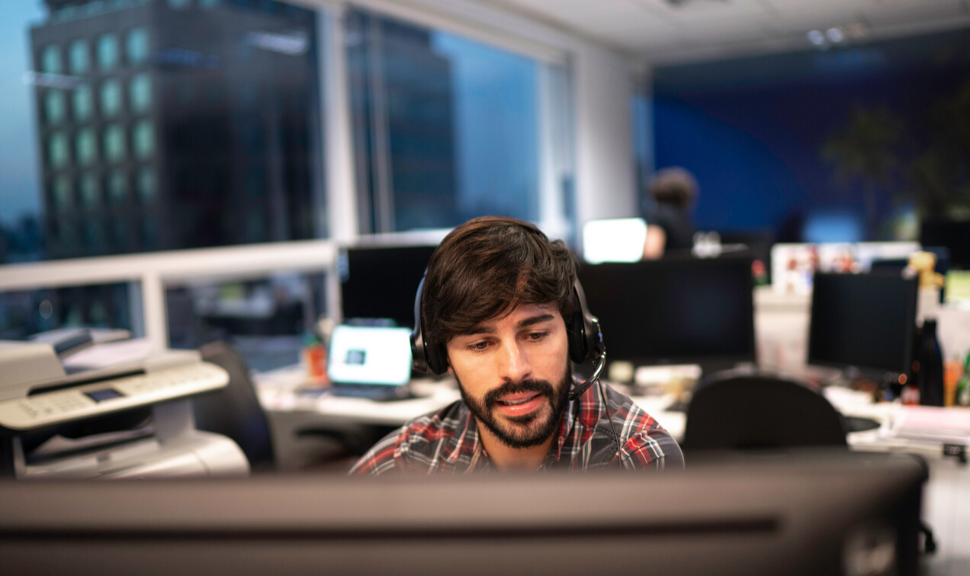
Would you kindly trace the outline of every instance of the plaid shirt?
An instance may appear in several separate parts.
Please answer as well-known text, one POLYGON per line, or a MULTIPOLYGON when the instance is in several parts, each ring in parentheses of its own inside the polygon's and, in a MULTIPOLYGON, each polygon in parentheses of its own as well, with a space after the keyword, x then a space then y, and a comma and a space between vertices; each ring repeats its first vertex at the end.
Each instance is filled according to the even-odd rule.
MULTIPOLYGON (((589 470, 612 467, 621 467, 629 470, 683 468, 683 455, 676 441, 651 417, 627 397, 604 385, 614 426, 623 446, 618 455, 614 435, 606 416, 599 386, 593 385, 579 399, 570 402, 563 416, 558 434, 539 470, 589 470)), ((489 470, 493 468, 481 443, 476 419, 463 401, 458 401, 438 411, 416 418, 378 442, 353 468, 349 474, 382 474, 391 472, 423 473, 460 473, 489 470)))

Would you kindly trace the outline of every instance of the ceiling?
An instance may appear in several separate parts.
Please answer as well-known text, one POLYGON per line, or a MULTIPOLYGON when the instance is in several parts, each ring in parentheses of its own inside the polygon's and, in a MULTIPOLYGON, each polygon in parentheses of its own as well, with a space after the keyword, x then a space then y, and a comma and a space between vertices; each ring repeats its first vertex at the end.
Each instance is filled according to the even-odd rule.
POLYGON ((706 60, 750 54, 850 45, 875 39, 970 27, 970 0, 484 0, 489 3, 585 36, 658 64, 706 60))

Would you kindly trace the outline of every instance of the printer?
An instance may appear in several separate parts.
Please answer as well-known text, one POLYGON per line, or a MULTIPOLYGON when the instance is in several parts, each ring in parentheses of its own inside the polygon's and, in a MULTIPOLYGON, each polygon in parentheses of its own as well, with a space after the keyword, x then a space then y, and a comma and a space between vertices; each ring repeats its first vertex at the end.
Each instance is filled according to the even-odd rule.
POLYGON ((167 351, 87 369, 66 368, 51 343, 0 340, 0 476, 20 478, 127 479, 175 477, 236 476, 249 474, 249 464, 242 450, 229 437, 196 430, 190 396, 224 388, 230 379, 226 370, 203 361, 197 351, 167 351))

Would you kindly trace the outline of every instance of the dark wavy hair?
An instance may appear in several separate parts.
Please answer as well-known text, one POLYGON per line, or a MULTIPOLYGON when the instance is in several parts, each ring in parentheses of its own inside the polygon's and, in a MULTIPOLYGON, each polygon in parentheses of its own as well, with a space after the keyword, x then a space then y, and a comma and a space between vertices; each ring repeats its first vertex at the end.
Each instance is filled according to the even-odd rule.
POLYGON ((521 305, 555 303, 568 328, 574 307, 572 286, 576 276, 576 259, 561 240, 551 241, 535 226, 528 222, 502 217, 480 217, 469 221, 449 233, 430 258, 421 299, 421 308, 426 336, 438 346, 442 358, 447 358, 446 343, 455 336, 470 333, 480 324, 521 305))

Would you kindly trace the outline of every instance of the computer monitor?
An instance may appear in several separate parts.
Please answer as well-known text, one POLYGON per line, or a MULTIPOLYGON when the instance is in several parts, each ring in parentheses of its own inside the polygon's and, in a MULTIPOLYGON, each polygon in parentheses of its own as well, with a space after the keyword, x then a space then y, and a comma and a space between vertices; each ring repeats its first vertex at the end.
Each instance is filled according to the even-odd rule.
POLYGON ((810 323, 808 359, 809 364, 846 369, 856 369, 878 380, 896 381, 899 375, 909 373, 915 328, 918 282, 916 278, 907 279, 898 274, 845 274, 816 272, 815 276, 810 323))
POLYGON ((937 220, 924 220, 921 224, 920 243, 925 246, 934 246, 947 247, 950 254, 950 263, 953 268, 964 270, 970 270, 970 220, 959 221, 937 220))
POLYGON ((752 260, 749 256, 725 257, 711 259, 700 259, 687 257, 629 263, 586 264, 580 267, 579 275, 590 312, 600 319, 608 360, 627 360, 639 364, 670 364, 699 363, 707 371, 732 367, 739 362, 755 361, 752 260))
POLYGON ((913 456, 842 453, 773 459, 766 456, 693 466, 681 472, 643 474, 615 473, 356 478, 316 476, 264 476, 238 480, 109 482, 8 482, 0 487, 0 551, 5 575, 115 574, 178 575, 299 574, 462 574, 487 576, 529 574, 716 574, 720 575, 917 574, 920 497, 926 472, 913 456))
POLYGON ((354 318, 389 319, 397 326, 414 328, 414 301, 416 292, 432 254, 436 247, 432 245, 408 246, 352 247, 341 250, 338 256, 338 268, 341 284, 342 313, 344 321, 354 318))

